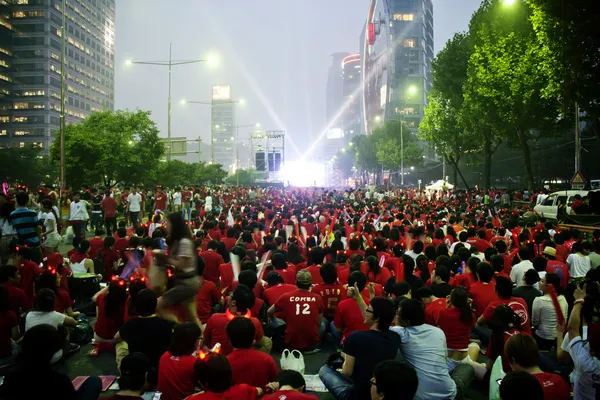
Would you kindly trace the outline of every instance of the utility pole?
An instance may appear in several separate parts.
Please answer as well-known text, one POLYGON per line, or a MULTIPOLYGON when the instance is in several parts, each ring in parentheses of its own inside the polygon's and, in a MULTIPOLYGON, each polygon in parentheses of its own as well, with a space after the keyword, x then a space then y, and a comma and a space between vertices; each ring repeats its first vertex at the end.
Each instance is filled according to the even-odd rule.
POLYGON ((575 173, 579 172, 581 168, 581 153, 580 132, 579 109, 579 105, 577 101, 575 104, 575 162, 575 173))
POLYGON ((171 74, 172 66, 172 43, 170 43, 169 52, 168 75, 169 75, 168 82, 168 144, 168 148, 167 161, 171 161, 172 152, 171 133, 171 80, 172 72, 171 74))
POLYGON ((62 0, 62 12, 61 35, 61 88, 60 99, 61 103, 60 108, 60 125, 59 129, 60 137, 60 192, 66 190, 65 152, 65 75, 65 41, 66 31, 65 27, 66 23, 66 0, 62 0))
POLYGON ((401 150, 401 186, 404 187, 404 151, 403 130, 403 119, 401 116, 400 123, 400 130, 401 150))

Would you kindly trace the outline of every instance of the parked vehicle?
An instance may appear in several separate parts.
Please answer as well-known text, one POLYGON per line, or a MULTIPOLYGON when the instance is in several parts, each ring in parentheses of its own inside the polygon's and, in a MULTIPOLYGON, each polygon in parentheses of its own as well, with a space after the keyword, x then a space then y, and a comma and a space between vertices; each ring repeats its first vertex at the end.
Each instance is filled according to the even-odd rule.
POLYGON ((579 195, 582 197, 589 195, 590 191, 586 190, 563 190, 552 193, 539 204, 534 207, 534 212, 539 216, 551 220, 556 220, 557 218, 559 204, 566 204, 565 214, 570 214, 571 210, 571 206, 575 199, 575 195, 579 195))

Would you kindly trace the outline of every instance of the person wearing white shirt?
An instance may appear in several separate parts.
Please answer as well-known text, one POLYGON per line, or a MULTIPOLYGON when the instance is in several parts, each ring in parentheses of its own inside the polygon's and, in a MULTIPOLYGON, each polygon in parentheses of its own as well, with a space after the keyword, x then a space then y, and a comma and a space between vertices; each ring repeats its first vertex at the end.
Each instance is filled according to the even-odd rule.
POLYGON ((459 240, 458 242, 454 242, 451 246, 450 249, 450 253, 454 254, 456 246, 459 242, 463 244, 465 248, 470 249, 471 245, 470 244, 466 242, 468 238, 468 235, 466 231, 461 231, 458 236, 459 240))
MULTIPOLYGON (((540 281, 540 289, 545 294, 541 297, 537 297, 533 300, 532 311, 532 323, 535 330, 534 337, 538 343, 538 347, 542 350, 549 350, 556 345, 556 336, 558 320, 557 314, 554 306, 550 292, 550 284, 556 288, 560 288, 560 279, 557 274, 549 273, 540 281)), ((559 295, 558 300, 563 316, 567 317, 568 305, 564 296, 559 295)))
POLYGON ((142 199, 141 194, 137 193, 137 188, 133 187, 132 191, 133 192, 129 194, 127 198, 128 205, 128 211, 130 219, 132 226, 137 227, 139 224, 139 216, 141 209, 141 205, 142 199))
POLYGON ((176 188, 175 191, 172 196, 173 211, 175 212, 179 212, 181 211, 182 203, 182 197, 181 193, 180 188, 176 188))
POLYGON ((213 200, 211 195, 209 194, 208 194, 205 199, 205 210, 207 213, 211 211, 212 211, 212 206, 213 200))
POLYGON ((89 215, 87 211, 87 208, 84 202, 80 200, 80 192, 73 192, 73 198, 70 204, 70 215, 69 220, 74 232, 75 236, 85 237, 85 224, 89 219, 89 215))
POLYGON ((591 250, 591 246, 589 242, 582 243, 580 242, 575 242, 572 247, 572 252, 567 258, 566 262, 569 267, 569 276, 572 278, 580 277, 584 277, 591 268, 592 267, 591 262, 589 255, 591 250))
POLYGON ((525 247, 521 247, 518 251, 518 255, 520 262, 512 267, 510 275, 511 280, 517 287, 521 286, 523 281, 523 277, 526 271, 530 269, 534 269, 533 263, 530 260, 530 252, 529 248, 525 247))

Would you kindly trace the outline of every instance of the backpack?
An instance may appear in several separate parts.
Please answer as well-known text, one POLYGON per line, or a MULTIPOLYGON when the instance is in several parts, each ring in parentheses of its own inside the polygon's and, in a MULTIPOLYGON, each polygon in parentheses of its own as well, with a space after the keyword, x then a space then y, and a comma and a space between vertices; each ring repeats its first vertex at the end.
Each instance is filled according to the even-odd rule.
POLYGON ((96 256, 93 261, 94 263, 94 270, 95 274, 102 275, 104 278, 105 274, 105 268, 104 259, 106 255, 105 253, 104 255, 102 250, 99 250, 96 256))

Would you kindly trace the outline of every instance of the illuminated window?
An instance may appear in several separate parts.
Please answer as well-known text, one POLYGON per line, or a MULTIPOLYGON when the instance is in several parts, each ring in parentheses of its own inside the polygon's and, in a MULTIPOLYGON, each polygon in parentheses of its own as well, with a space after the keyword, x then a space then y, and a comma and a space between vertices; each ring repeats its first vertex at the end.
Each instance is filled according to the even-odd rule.
POLYGON ((14 117, 14 120, 12 121, 19 123, 27 122, 27 117, 22 116, 20 117, 14 117))
POLYGON ((12 52, 10 50, 0 47, 0 52, 5 54, 10 55, 12 56, 12 52))
POLYGON ((34 104, 33 107, 33 109, 45 109, 45 104, 34 104))
POLYGON ((31 132, 27 131, 15 131, 15 136, 26 136, 31 134, 31 132))
POLYGON ((414 19, 414 14, 405 14, 396 13, 393 17, 394 21, 413 21, 414 19))
POLYGON ((45 12, 41 11, 16 11, 12 14, 14 18, 19 18, 38 17, 43 17, 45 12))
POLYGON ((0 122, 7 123, 9 122, 10 118, 7 116, 0 116, 0 122))
POLYGON ((8 82, 12 82, 12 79, 6 76, 2 75, 0 75, 0 79, 8 82))
POLYGON ((0 66, 2 66, 8 68, 9 66, 9 64, 4 60, 0 60, 0 66))
POLYGON ((18 146, 20 148, 24 148, 25 147, 25 143, 24 142, 20 142, 18 146))
POLYGON ((0 136, 7 136, 7 130, 3 129, 1 130, 0 131, 0 136))
POLYGON ((404 39, 402 42, 403 47, 408 48, 412 48, 416 47, 416 40, 412 39, 404 39))
POLYGON ((20 102, 22 103, 15 103, 14 105, 14 109, 27 109, 29 108, 29 104, 24 102, 20 102))
POLYGON ((45 91, 43 90, 33 90, 29 91, 24 91, 22 95, 25 96, 43 96, 45 95, 45 91))
POLYGON ((43 142, 34 142, 32 143, 33 147, 41 148, 45 147, 43 145, 43 142))

